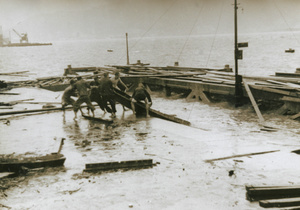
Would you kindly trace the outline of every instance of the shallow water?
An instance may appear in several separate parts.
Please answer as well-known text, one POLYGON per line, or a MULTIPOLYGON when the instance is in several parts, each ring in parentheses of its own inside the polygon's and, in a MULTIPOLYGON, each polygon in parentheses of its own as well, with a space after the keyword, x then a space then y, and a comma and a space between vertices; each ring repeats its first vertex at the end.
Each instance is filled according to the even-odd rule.
MULTIPOLYGON (((9 183, 15 185, 0 196, 0 202, 15 209, 50 209, 121 209, 133 207, 139 209, 193 209, 198 206, 207 209, 257 209, 259 204, 248 202, 245 198, 245 184, 270 185, 290 185, 299 183, 298 172, 299 156, 290 152, 299 148, 299 122, 291 120, 286 116, 280 116, 270 112, 262 113, 269 126, 279 129, 275 132, 261 131, 257 116, 250 105, 236 109, 228 103, 206 104, 199 102, 189 102, 175 94, 167 99, 159 93, 153 93, 153 108, 192 122, 190 127, 154 118, 134 118, 130 110, 123 113, 121 105, 117 105, 118 111, 114 125, 108 126, 80 118, 77 122, 73 120, 73 111, 59 112, 0 118, 1 139, 0 144, 0 154, 22 154, 28 152, 35 154, 45 154, 57 151, 61 138, 66 138, 62 152, 67 158, 63 168, 49 169, 33 172, 25 176, 11 179, 9 183), (86 163, 142 159, 150 158, 161 164, 149 169, 111 172, 99 174, 88 174, 82 173, 86 163), (273 153, 220 161, 209 164, 204 160, 239 154, 245 154, 272 150, 281 150, 273 153), (228 177, 228 170, 235 170, 235 176, 228 177), (11 124, 5 124, 9 120, 11 124)), ((96 40, 83 42, 66 42, 56 43, 52 46, 20 48, 1 48, 0 53, 4 58, 0 64, 0 72, 28 70, 33 73, 22 80, 45 76, 62 75, 64 68, 69 64, 75 67, 84 66, 102 66, 106 64, 123 64, 125 50, 122 46, 123 40, 96 40), (106 49, 113 49, 114 53, 108 53, 106 49)), ((254 75, 266 75, 273 74, 277 71, 293 72, 297 66, 297 49, 295 54, 285 54, 284 50, 291 45, 290 40, 283 39, 287 34, 265 34, 241 37, 249 40, 249 48, 244 50, 244 60, 239 63, 241 72, 254 75), (286 40, 276 45, 271 44, 279 40, 286 40)), ((216 39, 211 56, 209 40, 213 37, 194 37, 179 61, 182 66, 203 66, 220 68, 227 64, 232 66, 231 37, 223 36, 216 39)), ((171 65, 178 59, 180 44, 177 38, 167 39, 147 39, 140 48, 137 44, 131 51, 131 59, 162 66, 171 65)), ((2 97, 2 101, 9 101, 32 98, 36 101, 60 102, 61 93, 33 88, 20 88, 11 90, 22 95, 2 97)), ((41 108, 41 105, 32 105, 18 104, 14 110, 29 108, 41 108)), ((96 116, 103 116, 102 110, 97 109, 96 116)), ((19 77, 4 77, 19 81, 19 77)))

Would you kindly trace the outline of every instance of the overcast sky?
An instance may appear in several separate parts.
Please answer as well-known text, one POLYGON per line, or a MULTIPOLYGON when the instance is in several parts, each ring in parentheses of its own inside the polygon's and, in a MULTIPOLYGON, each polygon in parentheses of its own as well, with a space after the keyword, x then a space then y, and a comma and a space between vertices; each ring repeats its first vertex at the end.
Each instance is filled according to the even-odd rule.
MULTIPOLYGON (((0 0, 0 24, 5 35, 13 28, 21 33, 27 32, 30 37, 51 39, 55 40, 65 38, 88 38, 123 37, 127 31, 132 37, 165 36, 180 36, 210 34, 227 34, 233 33, 233 0, 0 0)), ((239 33, 255 33, 285 31, 296 31, 300 30, 300 0, 237 0, 240 4, 238 13, 239 33)))

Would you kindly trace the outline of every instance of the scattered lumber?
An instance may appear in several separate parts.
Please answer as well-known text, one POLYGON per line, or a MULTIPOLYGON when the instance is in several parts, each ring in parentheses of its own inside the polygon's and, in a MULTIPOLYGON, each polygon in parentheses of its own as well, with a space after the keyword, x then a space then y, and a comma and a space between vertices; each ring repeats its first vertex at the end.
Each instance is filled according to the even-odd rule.
POLYGON ((246 190, 247 190, 246 196, 247 200, 252 201, 264 200, 271 199, 285 198, 300 197, 300 186, 298 185, 294 185, 296 186, 246 186, 246 190))
POLYGON ((237 155, 229 156, 220 158, 212 159, 205 160, 205 162, 211 162, 221 160, 229 159, 238 157, 242 157, 249 156, 258 155, 270 153, 277 152, 281 150, 273 150, 271 151, 267 151, 254 153, 250 153, 237 155))
POLYGON ((86 166, 84 172, 93 172, 109 170, 124 169, 134 169, 139 168, 152 167, 153 165, 153 160, 151 159, 146 159, 144 160, 132 160, 128 161, 112 162, 94 163, 84 165, 86 166))

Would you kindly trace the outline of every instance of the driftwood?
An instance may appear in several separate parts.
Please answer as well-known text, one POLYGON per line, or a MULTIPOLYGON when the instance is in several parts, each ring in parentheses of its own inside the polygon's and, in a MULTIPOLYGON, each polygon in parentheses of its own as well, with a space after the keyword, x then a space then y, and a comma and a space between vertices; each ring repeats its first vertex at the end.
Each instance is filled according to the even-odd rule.
POLYGON ((221 160, 229 159, 238 157, 242 157, 249 156, 258 155, 270 153, 277 152, 281 150, 271 150, 273 151, 268 151, 253 153, 244 154, 229 156, 220 158, 212 159, 205 160, 205 162, 211 162, 221 160))

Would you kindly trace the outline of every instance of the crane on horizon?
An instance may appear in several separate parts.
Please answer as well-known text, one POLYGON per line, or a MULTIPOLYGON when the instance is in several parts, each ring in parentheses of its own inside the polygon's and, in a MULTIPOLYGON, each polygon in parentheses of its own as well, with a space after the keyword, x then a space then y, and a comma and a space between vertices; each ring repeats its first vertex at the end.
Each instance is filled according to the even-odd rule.
POLYGON ((22 42, 28 43, 28 38, 27 33, 25 33, 19 34, 14 28, 13 30, 20 38, 20 43, 24 43, 22 42))

